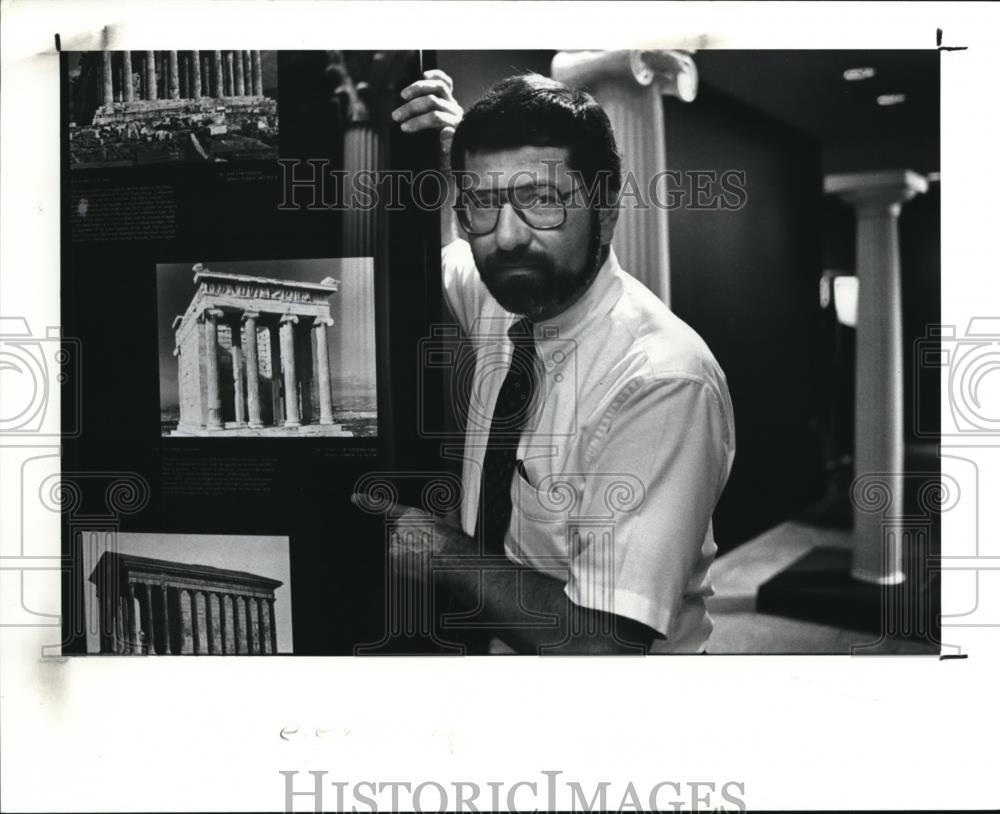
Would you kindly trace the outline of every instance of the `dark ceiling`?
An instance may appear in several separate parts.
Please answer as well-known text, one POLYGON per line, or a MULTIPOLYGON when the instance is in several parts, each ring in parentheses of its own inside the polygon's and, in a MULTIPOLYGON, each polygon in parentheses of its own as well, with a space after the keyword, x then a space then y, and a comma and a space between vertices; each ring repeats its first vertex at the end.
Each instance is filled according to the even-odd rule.
POLYGON ((823 168, 825 173, 897 168, 908 168, 924 174, 940 170, 940 99, 939 52, 935 50, 857 51, 733 51, 705 50, 694 54, 701 82, 736 98, 814 136, 823 144, 823 168), (846 68, 873 67, 877 74, 871 79, 849 82, 842 77, 846 68), (876 101, 877 95, 902 93, 907 97, 905 103, 881 107, 876 101))

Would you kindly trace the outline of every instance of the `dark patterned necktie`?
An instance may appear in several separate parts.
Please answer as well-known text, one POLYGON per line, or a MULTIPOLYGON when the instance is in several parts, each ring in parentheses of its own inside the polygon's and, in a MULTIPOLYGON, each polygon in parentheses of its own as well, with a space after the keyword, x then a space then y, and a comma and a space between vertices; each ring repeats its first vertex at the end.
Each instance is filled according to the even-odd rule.
POLYGON ((535 412, 537 381, 537 355, 530 321, 522 317, 508 331, 513 347, 510 365, 497 397, 483 463, 476 537, 482 541, 484 554, 495 556, 503 554, 503 542, 510 523, 512 508, 510 493, 512 480, 516 465, 516 453, 522 431, 535 412))

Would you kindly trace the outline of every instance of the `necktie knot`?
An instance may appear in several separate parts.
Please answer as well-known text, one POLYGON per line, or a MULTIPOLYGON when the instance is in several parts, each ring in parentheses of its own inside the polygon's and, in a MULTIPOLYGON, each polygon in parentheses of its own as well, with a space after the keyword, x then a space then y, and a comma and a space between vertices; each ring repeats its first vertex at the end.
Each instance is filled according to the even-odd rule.
POLYGON ((533 333, 533 325, 529 319, 525 317, 514 322, 508 330, 508 336, 515 345, 520 345, 533 344, 534 340, 533 333))

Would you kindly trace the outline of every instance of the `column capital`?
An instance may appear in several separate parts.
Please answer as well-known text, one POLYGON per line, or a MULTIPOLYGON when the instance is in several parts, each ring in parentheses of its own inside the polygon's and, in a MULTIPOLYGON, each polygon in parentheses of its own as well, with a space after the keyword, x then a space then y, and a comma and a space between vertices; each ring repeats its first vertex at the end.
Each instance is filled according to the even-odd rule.
POLYGON ((689 102, 696 98, 698 86, 698 72, 690 53, 678 50, 630 50, 596 51, 562 51, 556 54, 551 63, 551 73, 553 78, 573 87, 583 87, 602 82, 616 82, 629 86, 642 88, 654 86, 658 92, 689 102))
POLYGON ((256 320, 260 318, 260 311, 247 310, 242 313, 241 320, 245 322, 245 321, 250 320, 256 320))
POLYGON ((202 320, 212 319, 215 320, 224 317, 225 313, 222 309, 210 307, 204 309, 201 313, 202 320))
POLYGON ((285 314, 280 317, 280 324, 284 325, 287 324, 291 324, 293 325, 298 324, 299 320, 298 316, 293 314, 285 314))
POLYGON ((334 327, 335 322, 331 316, 318 316, 313 319, 312 328, 327 327, 334 327))
POLYGON ((824 193, 834 195, 855 208, 877 207, 889 208, 904 203, 918 194, 926 192, 928 188, 928 180, 910 169, 894 170, 826 175, 824 179, 824 193))

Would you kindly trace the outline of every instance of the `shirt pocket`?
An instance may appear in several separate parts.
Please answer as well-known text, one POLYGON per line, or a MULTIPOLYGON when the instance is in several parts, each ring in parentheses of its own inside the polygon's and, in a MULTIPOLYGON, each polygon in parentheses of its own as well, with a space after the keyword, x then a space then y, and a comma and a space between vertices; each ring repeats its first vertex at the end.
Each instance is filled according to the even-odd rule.
POLYGON ((567 542, 567 529, 577 502, 578 486, 572 484, 569 479, 551 475, 543 478, 538 487, 527 481, 518 468, 513 473, 511 491, 512 511, 510 527, 505 542, 509 557, 565 582, 569 575, 569 558, 567 542))

